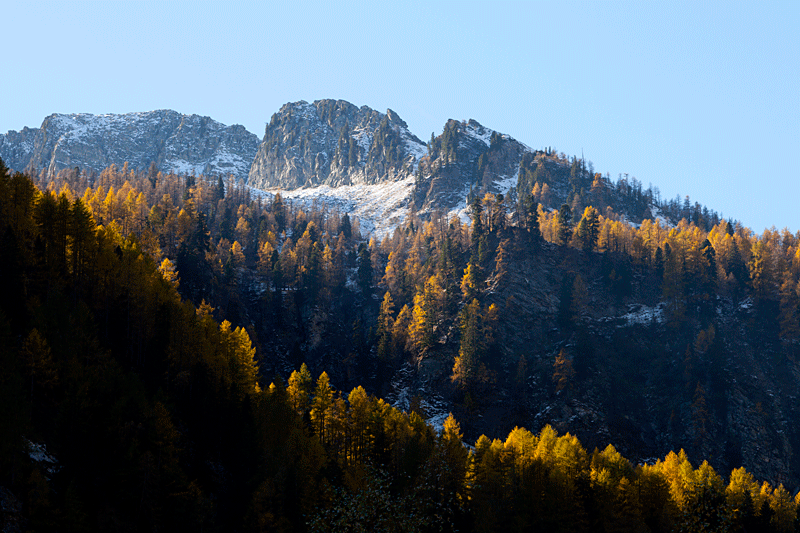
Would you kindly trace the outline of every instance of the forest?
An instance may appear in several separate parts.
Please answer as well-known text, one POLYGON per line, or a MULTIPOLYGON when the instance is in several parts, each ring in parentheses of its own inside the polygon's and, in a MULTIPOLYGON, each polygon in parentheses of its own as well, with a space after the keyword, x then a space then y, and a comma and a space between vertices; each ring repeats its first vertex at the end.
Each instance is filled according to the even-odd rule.
MULTIPOLYGON (((356 220, 323 205, 303 206, 255 195, 245 186, 217 176, 183 176, 112 166, 97 174, 71 168, 51 177, 12 173, 0 161, 0 418, 0 491, 3 527, 8 531, 501 531, 800 531, 800 493, 758 479, 740 465, 724 473, 679 448, 647 463, 630 462, 611 443, 588 450, 575 435, 544 426, 467 439, 460 425, 501 380, 507 359, 526 383, 526 357, 508 350, 507 307, 495 297, 521 260, 530 256, 597 257, 604 293, 622 299, 646 283, 666 305, 667 326, 688 361, 677 384, 693 400, 693 434, 702 442, 720 385, 710 360, 722 351, 715 302, 724 298, 751 301, 754 319, 745 326, 764 336, 779 370, 795 363, 800 352, 800 233, 770 229, 759 234, 697 206, 663 203, 683 216, 673 224, 647 217, 634 224, 613 209, 620 189, 637 198, 642 189, 615 186, 597 173, 575 201, 561 203, 558 191, 548 192, 544 163, 523 172, 515 195, 472 194, 470 225, 435 214, 427 220, 414 216, 385 240, 363 239, 356 220), (438 429, 427 423, 424 400, 416 397, 402 410, 384 400, 392 376, 407 363, 421 364, 443 354, 454 411, 438 429)), ((573 270, 560 279, 556 334, 579 337, 591 313, 588 302, 594 285, 573 270)), ((565 347, 546 364, 551 394, 568 394, 595 363, 565 347)))

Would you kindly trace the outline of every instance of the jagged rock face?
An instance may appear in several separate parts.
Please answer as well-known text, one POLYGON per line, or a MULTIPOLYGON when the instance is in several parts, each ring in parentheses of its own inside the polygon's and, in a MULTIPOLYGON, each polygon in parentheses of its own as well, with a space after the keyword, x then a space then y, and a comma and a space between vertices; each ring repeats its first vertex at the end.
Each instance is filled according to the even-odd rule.
POLYGON ((520 161, 529 148, 510 137, 487 128, 473 120, 459 122, 451 119, 447 123, 442 134, 432 140, 429 153, 421 162, 415 186, 415 202, 418 209, 425 211, 436 209, 452 209, 463 203, 471 190, 475 193, 481 192, 504 193, 516 184, 520 161))
POLYGON ((7 167, 16 170, 21 171, 25 169, 30 161, 34 150, 35 139, 39 130, 26 127, 19 131, 10 131, 5 135, 0 135, 0 155, 7 167))
POLYGON ((165 172, 232 175, 237 179, 246 179, 249 168, 258 146, 258 137, 239 125, 226 126, 209 118, 196 115, 184 115, 168 109, 149 112, 117 115, 53 114, 46 118, 39 129, 24 128, 21 132, 11 131, 0 137, 0 155, 9 167, 21 171, 27 168, 43 170, 52 175, 65 168, 77 167, 99 171, 113 164, 120 166, 127 162, 132 169, 146 169, 154 162, 158 170, 165 172))
POLYGON ((271 119, 249 173, 249 185, 264 189, 274 188, 293 189, 323 185, 335 186, 361 184, 371 184, 402 179, 412 174, 426 149, 424 144, 408 130, 406 123, 390 109, 385 115, 366 106, 358 107, 341 100, 320 100, 310 104, 304 101, 286 104, 271 119))

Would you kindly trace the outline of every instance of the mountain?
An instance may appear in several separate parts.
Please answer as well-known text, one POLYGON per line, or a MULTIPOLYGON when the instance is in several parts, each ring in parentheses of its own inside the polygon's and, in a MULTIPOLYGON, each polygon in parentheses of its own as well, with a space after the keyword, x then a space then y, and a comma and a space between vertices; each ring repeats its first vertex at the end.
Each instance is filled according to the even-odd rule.
POLYGON ((520 163, 524 154, 533 152, 530 148, 510 137, 485 127, 473 120, 459 122, 450 118, 446 124, 442 134, 432 139, 429 152, 421 161, 415 188, 415 205, 424 212, 439 209, 451 210, 465 205, 465 199, 470 192, 506 193, 517 184, 520 163))
POLYGON ((237 179, 245 179, 258 146, 258 138, 240 125, 226 126, 208 117, 180 114, 170 109, 138 113, 97 115, 87 114, 54 114, 47 117, 39 128, 24 128, 21 132, 12 131, 0 136, 0 155, 8 167, 19 171, 29 168, 44 170, 51 176, 63 169, 77 167, 98 172, 112 164, 121 166, 127 161, 132 169, 147 169, 153 162, 161 172, 208 174, 231 174, 237 179))
POLYGON ((385 115, 366 106, 358 107, 343 100, 316 100, 312 105, 304 101, 286 104, 271 119, 249 172, 249 185, 263 189, 272 188, 293 189, 326 185, 334 187, 343 185, 370 184, 400 180, 411 175, 426 150, 425 144, 409 131, 406 123, 390 109, 385 115))
POLYGON ((406 123, 391 109, 385 115, 366 106, 358 107, 345 101, 328 99, 308 103, 304 101, 285 104, 271 119, 250 170, 248 184, 254 191, 280 192, 284 198, 309 206, 314 203, 329 205, 358 218, 364 231, 380 237, 388 235, 413 212, 426 219, 439 212, 468 221, 467 206, 471 197, 503 193, 510 211, 516 211, 518 202, 532 198, 546 209, 556 209, 566 202, 578 217, 585 206, 592 205, 602 211, 609 207, 628 220, 636 222, 658 215, 675 223, 685 217, 698 223, 704 217, 708 228, 719 221, 717 215, 697 205, 659 203, 657 190, 644 189, 635 178, 612 183, 609 176, 595 174, 591 163, 552 150, 534 150, 508 135, 486 127, 474 120, 447 120, 441 133, 425 144, 409 131, 406 123))
MULTIPOLYGON (((420 487, 411 499, 428 502, 432 485, 455 474, 474 491, 465 498, 466 531, 495 531, 499 522, 477 524, 489 507, 513 520, 544 520, 528 528, 555 531, 552 508, 587 519, 579 531, 696 531, 689 495, 719 506, 741 523, 732 530, 762 531, 777 515, 794 521, 800 474, 800 283, 800 234, 767 230, 761 235, 687 200, 663 201, 635 179, 612 182, 583 160, 551 150, 533 150, 472 120, 452 121, 418 153, 412 153, 400 118, 334 100, 285 105, 267 128, 260 165, 275 169, 266 193, 240 182, 221 189, 217 179, 155 179, 110 168, 92 183, 85 173, 63 172, 53 177, 0 176, 0 349, 0 405, 11 405, 0 433, 0 498, 6 482, 30 509, 52 480, 54 502, 124 520, 170 531, 192 519, 276 529, 276 516, 305 531, 310 515, 327 521, 328 486, 341 493, 343 507, 353 500, 350 487, 376 464, 388 481, 420 487), (603 525, 602 511, 617 505, 632 511, 640 526, 603 525), (737 470, 728 479, 742 498, 735 500, 706 464, 692 471, 705 458, 722 477, 743 465, 758 483, 737 470), (522 500, 502 491, 521 479, 531 481, 522 500), (86 201, 69 203, 67 195, 37 194, 34 189, 69 190, 86 201), (12 458, 30 464, 9 482, 12 458), (516 506, 518 501, 539 502, 528 518, 516 506), (184 505, 160 505, 175 494, 186 495, 184 505), (467 210, 468 199, 482 198, 482 210, 467 210), (298 494, 298 487, 327 494, 298 494), (470 456, 462 443, 476 444, 470 456)), ((39 129, 7 135, 9 159, 31 157, 39 129)), ((30 529, 55 530, 51 521, 73 518, 59 508, 38 512, 30 529)), ((360 495, 381 497, 380 482, 360 495)))
POLYGON ((262 141, 239 125, 226 126, 208 118, 165 110, 120 115, 56 114, 47 117, 39 128, 25 128, 0 135, 0 156, 12 170, 36 169, 51 177, 62 169, 78 167, 97 172, 112 164, 121 167, 126 161, 132 169, 147 169, 152 163, 162 172, 209 174, 231 174, 238 180, 245 180, 255 193, 281 191, 284 197, 302 204, 323 203, 358 217, 362 230, 380 237, 388 235, 413 212, 425 219, 438 211, 467 223, 467 200, 487 193, 504 194, 511 213, 519 202, 531 198, 551 210, 567 202, 576 214, 589 204, 603 211, 607 206, 634 223, 657 215, 676 223, 683 217, 698 223, 704 217, 707 230, 719 219, 697 204, 659 203, 657 190, 644 190, 636 179, 612 183, 608 176, 595 175, 591 163, 550 150, 534 150, 505 134, 483 126, 475 120, 447 120, 441 133, 424 144, 394 111, 381 112, 341 100, 325 99, 312 102, 287 103, 271 117, 262 141))
POLYGON ((365 241, 343 215, 330 210, 254 199, 242 182, 219 188, 217 179, 158 179, 109 167, 91 186, 83 173, 64 171, 49 181, 0 169, 0 417, 0 527, 3 531, 210 530, 255 531, 426 531, 431 524, 446 531, 704 531, 800 531, 797 515, 800 432, 797 300, 792 295, 800 274, 796 258, 800 235, 785 234, 766 242, 725 222, 709 233, 685 224, 657 236, 650 221, 637 226, 603 219, 596 245, 552 236, 553 213, 541 212, 541 234, 504 216, 498 195, 484 197, 485 217, 468 228, 432 214, 429 224, 413 218, 389 239, 365 241), (774 256, 773 272, 789 290, 776 295, 769 269, 743 270, 745 249, 756 265, 774 256))
POLYGON ((426 145, 409 131, 406 123, 391 109, 385 115, 366 106, 359 107, 341 100, 320 100, 310 104, 303 101, 284 105, 271 119, 250 171, 248 184, 255 189, 270 190, 281 189, 283 197, 309 204, 316 202, 335 206, 358 217, 364 230, 382 236, 391 232, 413 211, 426 216, 437 210, 464 217, 468 195, 488 192, 505 194, 516 185, 521 161, 526 154, 533 155, 534 151, 509 136, 487 128, 473 120, 464 121, 448 120, 442 133, 426 145))
MULTIPOLYGON (((696 460, 705 459, 726 474, 741 464, 763 479, 797 488, 800 479, 799 432, 793 421, 800 417, 800 365, 794 356, 796 345, 786 337, 782 338, 777 325, 778 303, 737 294, 733 280, 720 281, 715 295, 686 297, 690 301, 685 315, 677 315, 661 291, 662 277, 658 271, 624 254, 587 252, 547 242, 532 246, 515 233, 504 243, 505 261, 493 253, 485 268, 492 273, 486 282, 485 306, 495 305, 499 311, 496 338, 501 339, 494 351, 488 350, 483 359, 491 377, 472 394, 481 398, 466 406, 455 400, 442 411, 452 411, 469 437, 500 434, 511 427, 541 428, 546 424, 577 436, 589 450, 612 442, 618 450, 636 463, 650 462, 670 449, 684 449, 696 460), (565 355, 565 372, 556 365, 560 354, 565 355), (556 384, 556 376, 562 376, 564 385, 556 384)), ((461 346, 458 334, 449 333, 437 340, 417 363, 394 376, 392 399, 426 397, 436 390, 447 400, 454 360, 461 346)))

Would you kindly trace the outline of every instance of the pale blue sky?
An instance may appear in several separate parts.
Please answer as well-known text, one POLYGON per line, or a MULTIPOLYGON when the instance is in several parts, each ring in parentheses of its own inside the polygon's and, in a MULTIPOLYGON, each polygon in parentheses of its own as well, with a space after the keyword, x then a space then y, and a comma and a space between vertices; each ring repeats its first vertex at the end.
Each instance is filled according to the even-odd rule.
POLYGON ((603 2, 449 3, 377 6, 374 2, 289 3, 105 2, 8 3, 3 10, 3 82, 0 86, 0 132, 36 126, 50 113, 122 113, 166 108, 209 116, 226 124, 240 123, 262 138, 266 121, 287 101, 338 98, 384 111, 392 107, 422 140, 441 132, 447 118, 474 119, 536 148, 551 146, 570 155, 583 153, 601 173, 626 173, 659 187, 664 197, 686 195, 759 231, 771 225, 800 231, 800 1, 782 2, 603 2))

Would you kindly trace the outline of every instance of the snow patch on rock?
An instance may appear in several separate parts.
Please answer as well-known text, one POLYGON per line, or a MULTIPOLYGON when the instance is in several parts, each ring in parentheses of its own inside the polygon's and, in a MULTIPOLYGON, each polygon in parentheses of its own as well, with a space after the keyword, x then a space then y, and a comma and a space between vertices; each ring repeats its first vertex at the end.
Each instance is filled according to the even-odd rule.
POLYGON ((494 130, 489 129, 482 126, 476 122, 470 120, 465 127, 464 132, 468 135, 486 144, 487 147, 490 146, 490 142, 492 134, 495 133, 494 130))
POLYGON ((35 443, 25 438, 30 459, 38 464, 46 470, 50 474, 56 474, 61 468, 57 459, 47 451, 46 445, 44 444, 35 443))
POLYGON ((640 324, 645 325, 650 324, 654 321, 659 324, 664 322, 665 317, 664 313, 666 305, 663 302, 654 307, 650 307, 645 305, 635 304, 629 306, 628 313, 619 318, 624 319, 627 325, 640 324))
POLYGON ((335 209, 358 219, 363 237, 372 236, 382 239, 391 235, 395 228, 404 223, 409 214, 414 185, 414 177, 410 176, 402 180, 370 185, 364 184, 333 187, 326 185, 301 189, 289 190, 274 189, 262 190, 251 187, 252 194, 262 196, 270 201, 279 191, 284 201, 296 202, 308 208, 314 205, 335 209))

